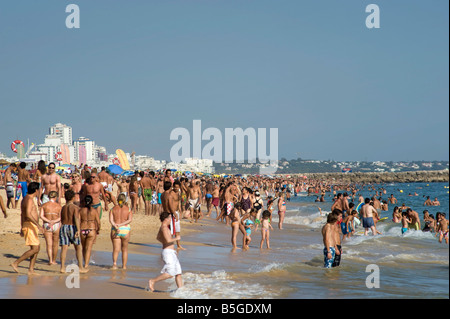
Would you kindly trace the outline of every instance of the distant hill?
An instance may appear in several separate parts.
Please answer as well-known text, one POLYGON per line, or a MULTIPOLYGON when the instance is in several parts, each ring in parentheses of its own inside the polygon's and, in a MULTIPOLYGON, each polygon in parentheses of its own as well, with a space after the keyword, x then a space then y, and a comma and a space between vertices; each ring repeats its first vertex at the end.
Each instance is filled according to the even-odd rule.
MULTIPOLYGON (((445 170, 449 168, 449 161, 422 161, 400 162, 361 162, 357 161, 353 162, 325 161, 297 159, 289 160, 282 158, 279 162, 279 166, 276 174, 322 173, 339 173, 345 171, 354 173, 375 172, 400 172, 423 171, 430 171, 445 170)), ((214 163, 215 174, 234 174, 238 173, 245 174, 258 174, 261 164, 257 163, 214 163)))

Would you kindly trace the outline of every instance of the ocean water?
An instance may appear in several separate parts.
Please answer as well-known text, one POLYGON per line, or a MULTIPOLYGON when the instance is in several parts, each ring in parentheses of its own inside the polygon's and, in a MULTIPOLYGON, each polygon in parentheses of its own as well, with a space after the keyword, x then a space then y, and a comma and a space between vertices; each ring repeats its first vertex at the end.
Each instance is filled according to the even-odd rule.
MULTIPOLYGON (((320 231, 325 222, 325 217, 319 213, 318 206, 325 212, 330 212, 331 197, 327 194, 325 203, 314 203, 315 196, 305 196, 300 194, 287 203, 287 212, 282 231, 277 229, 278 216, 274 215, 270 240, 272 250, 259 249, 261 236, 259 231, 252 233, 252 242, 248 251, 231 250, 231 228, 207 219, 204 231, 186 236, 185 240, 200 242, 206 246, 191 246, 179 255, 183 270, 184 287, 173 291, 171 297, 189 299, 258 299, 306 299, 395 298, 449 298, 449 246, 444 243, 440 244, 433 233, 409 230, 405 235, 401 235, 401 225, 391 222, 392 210, 395 205, 389 204, 389 211, 381 213, 381 217, 390 217, 385 221, 379 222, 377 227, 383 235, 371 236, 356 235, 342 243, 343 251, 341 266, 331 269, 323 269, 322 237, 320 231)), ((448 219, 448 184, 444 183, 383 184, 388 193, 381 196, 384 200, 392 193, 398 200, 400 206, 403 202, 418 212, 421 218, 423 209, 427 209, 434 215, 438 212, 445 212, 448 219), (424 196, 437 197, 442 205, 438 207, 422 206, 425 200, 424 196), (419 196, 407 196, 416 192, 419 196)), ((374 192, 362 191, 363 197, 370 196, 374 192)), ((242 235, 238 234, 238 245, 241 245, 242 235)))

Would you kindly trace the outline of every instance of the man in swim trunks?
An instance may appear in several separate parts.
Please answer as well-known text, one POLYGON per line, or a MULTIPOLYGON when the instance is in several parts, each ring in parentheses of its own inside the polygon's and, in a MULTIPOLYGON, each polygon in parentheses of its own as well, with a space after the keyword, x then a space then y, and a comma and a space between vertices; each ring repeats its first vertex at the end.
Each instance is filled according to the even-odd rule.
POLYGON ((175 276, 175 281, 178 288, 180 288, 183 286, 182 279, 182 271, 181 266, 178 259, 176 250, 174 248, 174 243, 178 240, 180 240, 180 236, 176 236, 175 238, 172 238, 169 227, 172 220, 171 214, 168 212, 163 212, 160 214, 161 226, 157 235, 156 239, 161 242, 162 246, 162 252, 161 256, 165 264, 161 271, 161 275, 149 280, 148 285, 148 289, 153 292, 155 283, 164 280, 171 278, 175 276))
POLYGON ((335 234, 336 230, 337 214, 328 214, 327 219, 327 223, 322 229, 323 242, 324 246, 323 252, 324 256, 324 268, 332 268, 335 258, 336 254, 340 254, 340 252, 337 248, 336 243, 336 238, 335 234))
POLYGON ((448 232, 448 219, 447 221, 445 217, 446 217, 445 213, 440 213, 438 217, 437 217, 439 224, 436 231, 436 235, 439 234, 439 242, 442 243, 442 241, 444 238, 447 245, 449 243, 448 232))
POLYGON ((144 171, 139 172, 141 179, 139 182, 142 190, 142 197, 144 202, 145 208, 145 215, 149 216, 151 213, 151 204, 153 191, 152 188, 152 184, 153 186, 152 180, 149 176, 145 175, 144 171))
POLYGON ((27 194, 27 186, 29 181, 30 183, 31 179, 29 173, 26 169, 26 165, 28 165, 24 162, 21 162, 19 165, 17 174, 18 180, 16 191, 15 204, 15 208, 17 208, 17 204, 22 194, 22 198, 24 198, 27 194))
POLYGON ((108 205, 106 195, 103 187, 98 181, 98 177, 96 173, 92 173, 89 177, 87 174, 87 182, 83 185, 81 190, 80 197, 81 203, 84 203, 84 199, 87 195, 91 196, 93 200, 92 205, 93 208, 97 209, 99 216, 100 220, 101 220, 103 208, 102 208, 100 200, 100 194, 104 200, 105 210, 108 210, 108 205))
POLYGON ((58 197, 56 198, 56 202, 59 203, 59 198, 61 194, 61 180, 59 175, 55 171, 56 165, 52 161, 48 166, 46 174, 41 177, 41 186, 39 192, 39 197, 44 196, 42 202, 38 201, 40 203, 39 206, 49 201, 49 197, 48 196, 51 191, 55 191, 58 193, 58 197))
POLYGON ((371 229, 373 235, 380 234, 382 234, 376 228, 373 218, 377 213, 376 209, 371 205, 370 204, 370 198, 366 198, 365 200, 365 204, 361 207, 361 211, 363 227, 365 228, 365 231, 364 235, 367 236, 369 229, 371 229))
POLYGON ((74 204, 75 194, 74 190, 69 190, 65 192, 65 198, 66 202, 65 206, 61 209, 61 226, 59 234, 59 243, 61 247, 61 267, 60 272, 65 273, 66 271, 65 264, 68 246, 72 243, 74 246, 77 260, 80 273, 84 273, 89 270, 83 268, 83 263, 82 248, 80 240, 80 222, 79 205, 74 204))
POLYGON ((9 167, 5 170, 4 177, 4 182, 7 199, 6 207, 9 209, 11 208, 10 205, 11 204, 13 209, 15 209, 16 203, 15 205, 14 194, 14 182, 11 174, 17 170, 16 164, 13 163, 9 165, 9 167))
POLYGON ((411 222, 409 225, 409 229, 419 230, 421 229, 421 225, 420 220, 418 213, 410 208, 409 207, 406 211, 411 221, 411 222))
POLYGON ((28 186, 28 193, 23 200, 21 204, 21 229, 20 234, 25 240, 26 245, 31 248, 14 262, 11 265, 14 271, 18 273, 18 265, 23 261, 30 258, 30 263, 28 273, 29 276, 35 274, 34 268, 38 254, 40 250, 40 243, 38 234, 43 232, 43 228, 39 225, 38 218, 37 208, 34 201, 38 194, 39 184, 35 182, 31 182, 28 186))
POLYGON ((202 202, 201 199, 201 193, 200 184, 199 180, 192 180, 188 189, 188 199, 190 206, 190 219, 191 223, 194 218, 195 218, 195 222, 197 222, 197 220, 202 218, 201 207, 202 202))

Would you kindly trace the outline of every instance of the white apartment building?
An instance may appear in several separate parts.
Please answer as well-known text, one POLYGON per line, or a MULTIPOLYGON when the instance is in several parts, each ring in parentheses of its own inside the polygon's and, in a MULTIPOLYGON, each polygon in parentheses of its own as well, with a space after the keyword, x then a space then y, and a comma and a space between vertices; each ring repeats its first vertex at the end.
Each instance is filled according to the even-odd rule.
POLYGON ((65 125, 66 124, 57 123, 49 128, 49 134, 53 136, 58 136, 63 144, 71 145, 73 144, 72 133, 72 127, 65 125))

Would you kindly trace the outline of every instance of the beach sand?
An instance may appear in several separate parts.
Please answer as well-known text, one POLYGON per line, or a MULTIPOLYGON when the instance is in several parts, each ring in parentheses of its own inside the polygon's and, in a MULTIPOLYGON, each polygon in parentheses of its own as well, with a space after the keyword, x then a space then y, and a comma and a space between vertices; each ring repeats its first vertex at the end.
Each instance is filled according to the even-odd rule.
MULTIPOLYGON (((146 291, 146 286, 149 279, 158 275, 163 265, 160 257, 161 245, 156 239, 156 235, 161 223, 157 216, 144 216, 143 207, 133 217, 129 247, 128 270, 121 269, 121 254, 119 255, 118 262, 119 269, 112 270, 112 244, 110 238, 110 225, 108 215, 104 210, 101 222, 101 231, 94 244, 90 270, 87 274, 80 274, 80 289, 67 289, 65 280, 73 273, 60 274, 60 249, 58 252, 57 265, 48 265, 45 240, 42 234, 40 234, 40 250, 34 271, 39 275, 27 276, 29 261, 25 260, 18 267, 20 273, 15 273, 9 264, 13 262, 29 249, 24 240, 20 235, 20 209, 7 209, 8 216, 5 220, 2 213, 0 220, 0 298, 124 298, 165 299, 170 298, 170 279, 157 284, 155 293, 146 291)), ((192 224, 185 220, 181 220, 182 234, 193 232, 201 226, 192 224)), ((76 260, 73 246, 71 245, 68 250, 66 265, 76 264, 76 260)), ((4 189, 0 189, 0 193, 6 206, 6 195, 4 189)))

